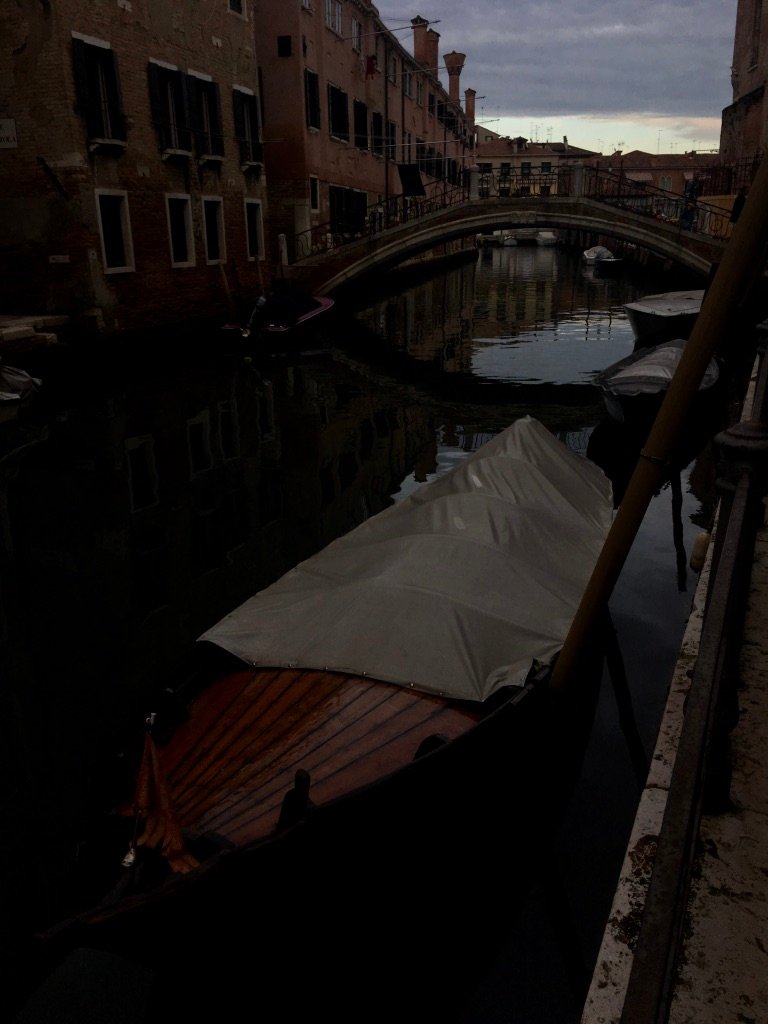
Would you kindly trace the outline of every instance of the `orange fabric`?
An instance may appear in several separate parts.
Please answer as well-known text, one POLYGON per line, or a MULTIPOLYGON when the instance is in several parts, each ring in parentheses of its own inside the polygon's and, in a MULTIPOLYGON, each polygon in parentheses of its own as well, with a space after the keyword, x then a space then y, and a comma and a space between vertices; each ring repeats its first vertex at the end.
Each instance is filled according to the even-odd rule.
POLYGON ((134 813, 141 815, 146 823, 143 832, 137 844, 159 849, 173 871, 184 873, 198 866, 199 862, 186 851, 182 832, 160 762, 160 753, 149 732, 145 738, 142 761, 138 777, 134 805, 134 813))

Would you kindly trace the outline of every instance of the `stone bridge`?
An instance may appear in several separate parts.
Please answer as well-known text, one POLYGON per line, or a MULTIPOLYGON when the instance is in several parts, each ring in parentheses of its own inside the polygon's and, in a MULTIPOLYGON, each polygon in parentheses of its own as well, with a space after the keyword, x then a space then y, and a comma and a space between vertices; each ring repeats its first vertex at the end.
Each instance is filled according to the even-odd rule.
POLYGON ((705 276, 720 259, 725 246, 724 236, 727 229, 727 214, 721 210, 708 226, 712 233, 684 228, 680 223, 673 223, 616 203, 616 197, 534 196, 466 199, 422 215, 418 218, 339 245, 331 245, 322 252, 297 261, 290 266, 289 275, 317 294, 330 293, 358 277, 389 268, 419 253, 455 239, 517 228, 578 231, 633 243, 705 276))

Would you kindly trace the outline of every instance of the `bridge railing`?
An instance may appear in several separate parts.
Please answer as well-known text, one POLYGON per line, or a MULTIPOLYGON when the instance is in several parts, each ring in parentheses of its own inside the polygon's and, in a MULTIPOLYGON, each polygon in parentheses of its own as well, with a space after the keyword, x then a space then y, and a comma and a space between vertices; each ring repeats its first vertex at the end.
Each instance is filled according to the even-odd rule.
POLYGON ((700 201, 694 189, 687 195, 676 194, 628 177, 624 174, 606 171, 593 167, 584 167, 583 195, 655 220, 679 226, 681 230, 688 230, 703 233, 715 238, 726 238, 729 232, 730 214, 728 210, 700 201))
POLYGON ((300 261, 314 256, 329 254, 348 244, 376 236, 385 230, 467 201, 474 195, 481 200, 496 199, 500 200, 532 198, 546 202, 547 197, 580 197, 593 199, 677 227, 682 231, 697 232, 718 239, 726 239, 730 230, 730 211, 701 201, 696 194, 679 195, 633 179, 624 174, 588 166, 557 168, 553 173, 523 174, 478 173, 475 183, 468 178, 460 183, 434 182, 428 186, 423 196, 396 195, 372 205, 352 208, 329 222, 313 227, 293 237, 289 252, 287 239, 284 257, 285 262, 300 261))
POLYGON ((385 230, 406 223, 466 201, 469 196, 468 184, 454 184, 447 182, 434 182, 426 187, 424 196, 407 196, 400 194, 370 205, 363 210, 352 211, 346 218, 342 217, 321 225, 317 225, 295 236, 293 257, 296 261, 317 255, 328 254, 345 245, 367 238, 373 237, 385 230))

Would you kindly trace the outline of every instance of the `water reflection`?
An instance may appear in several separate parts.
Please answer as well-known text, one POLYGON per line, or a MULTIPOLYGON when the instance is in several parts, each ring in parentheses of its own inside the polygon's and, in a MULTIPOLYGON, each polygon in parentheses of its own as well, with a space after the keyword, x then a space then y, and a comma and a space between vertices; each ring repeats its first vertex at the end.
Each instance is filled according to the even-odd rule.
POLYGON ((426 285, 418 284, 377 300, 357 311, 357 319, 393 350, 407 354, 415 363, 429 364, 445 375, 466 375, 477 383, 587 385, 596 372, 633 351, 633 334, 622 306, 638 297, 640 286, 622 278, 598 280, 585 272, 578 254, 547 247, 502 247, 482 248, 474 261, 461 265, 426 285))

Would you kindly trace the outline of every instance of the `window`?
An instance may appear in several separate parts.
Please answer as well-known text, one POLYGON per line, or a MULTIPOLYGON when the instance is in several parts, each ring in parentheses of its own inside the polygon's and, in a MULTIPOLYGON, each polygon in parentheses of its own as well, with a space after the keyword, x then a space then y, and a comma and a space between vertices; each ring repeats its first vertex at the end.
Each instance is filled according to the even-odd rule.
POLYGON ((126 127, 121 103, 116 56, 108 44, 94 39, 72 35, 73 66, 78 110, 85 120, 88 138, 94 149, 100 143, 107 142, 126 141, 126 127))
POLYGON ((362 46, 362 25, 354 16, 351 21, 351 36, 352 48, 357 52, 361 52, 362 46))
POLYGON ((552 172, 552 166, 551 162, 546 161, 541 163, 541 173, 548 174, 552 172))
POLYGON ((395 83, 397 78, 397 59, 395 55, 390 55, 389 60, 389 65, 387 71, 388 78, 390 82, 395 83))
POLYGON ((191 153, 192 139, 189 120, 189 113, 186 101, 186 77, 175 67, 151 60, 148 66, 149 89, 153 120, 158 134, 161 150, 168 155, 176 154, 187 155, 191 153))
POLYGON ((419 75, 417 75, 416 82, 416 101, 419 106, 423 106, 423 81, 419 75))
POLYGON ((331 136, 345 141, 349 141, 349 121, 348 98, 346 92, 328 83, 329 132, 331 136))
POLYGON ((428 93, 428 113, 434 116, 435 112, 436 102, 435 95, 432 93, 428 93))
POLYGON ((659 186, 662 190, 671 191, 672 187, 672 179, 671 175, 660 175, 660 182, 659 186))
POLYGON ((277 53, 278 57, 290 57, 292 54, 292 37, 289 35, 281 35, 277 37, 277 53))
POLYGON ((255 260, 264 257, 263 230, 262 205, 260 200, 245 198, 245 211, 247 254, 249 260, 255 260))
POLYGON ((310 192, 310 207, 312 212, 319 212, 319 179, 314 176, 310 176, 309 180, 310 192))
POLYGON ((166 194, 166 206, 172 266, 178 268, 195 266, 195 259, 190 196, 185 194, 166 194))
POLYGON ((206 259, 209 264, 216 263, 223 263, 226 259, 224 240, 223 205, 221 197, 203 196, 203 215, 206 259))
POLYGON ((386 137, 387 155, 390 160, 396 160, 396 141, 397 127, 395 123, 388 121, 386 127, 386 137))
POLYGON ((384 132, 383 117, 381 113, 373 112, 371 120, 371 142, 372 152, 377 155, 383 155, 384 151, 384 132))
POLYGON ((321 125, 320 104, 319 79, 317 74, 305 68, 305 114, 307 127, 311 128, 320 129, 321 125))
POLYGON ((521 174, 523 177, 527 177, 531 176, 531 162, 521 162, 521 174))
POLYGON ((97 211, 104 264, 106 273, 126 272, 135 270, 128 204, 127 193, 119 190, 100 189, 95 192, 97 203, 97 211))
POLYGON ((338 0, 325 0, 325 22, 326 26, 338 34, 342 35, 342 3, 338 0))
POLYGON ((220 99, 218 85, 208 76, 190 71, 187 76, 187 92, 189 104, 189 123, 195 138, 197 153, 201 160, 209 160, 223 157, 224 151, 220 99))
POLYGON ((354 139, 355 145, 359 150, 367 151, 369 147, 368 132, 368 109, 366 104, 361 101, 355 100, 353 104, 354 134, 354 139))
POLYGON ((233 107, 235 131, 235 136, 240 149, 240 163, 244 166, 260 163, 263 159, 263 149, 261 141, 259 115, 257 101, 251 90, 240 86, 233 86, 233 107))
POLYGON ((403 153, 402 163, 412 163, 412 135, 409 131, 404 132, 403 153))
POLYGON ((404 67, 402 75, 403 92, 408 97, 412 96, 412 72, 404 67))
POLYGON ((246 16, 245 0, 228 0, 228 6, 229 12, 236 14, 245 18, 246 16))

